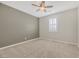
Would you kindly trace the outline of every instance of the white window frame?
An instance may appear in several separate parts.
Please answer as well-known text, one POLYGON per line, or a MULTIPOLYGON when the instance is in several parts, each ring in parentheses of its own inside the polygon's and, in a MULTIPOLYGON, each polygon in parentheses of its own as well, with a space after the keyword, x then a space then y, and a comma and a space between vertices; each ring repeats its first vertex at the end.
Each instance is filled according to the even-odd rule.
POLYGON ((49 32, 57 32, 57 19, 55 18, 51 18, 53 19, 49 19, 49 32))

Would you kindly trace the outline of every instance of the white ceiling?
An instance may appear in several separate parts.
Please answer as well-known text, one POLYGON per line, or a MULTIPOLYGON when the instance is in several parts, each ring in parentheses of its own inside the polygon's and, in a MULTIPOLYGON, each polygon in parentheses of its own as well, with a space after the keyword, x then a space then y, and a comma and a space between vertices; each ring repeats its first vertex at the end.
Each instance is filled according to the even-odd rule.
POLYGON ((41 17, 49 15, 55 13, 63 11, 74 8, 78 7, 79 3, 79 1, 46 1, 46 5, 53 5, 55 7, 47 9, 47 12, 45 13, 41 13, 40 11, 38 12, 35 11, 40 8, 33 6, 32 7, 32 3, 39 5, 40 3, 40 1, 2 1, 4 2, 0 2, 2 3, 17 9, 21 11, 25 12, 29 14, 37 17, 41 17))

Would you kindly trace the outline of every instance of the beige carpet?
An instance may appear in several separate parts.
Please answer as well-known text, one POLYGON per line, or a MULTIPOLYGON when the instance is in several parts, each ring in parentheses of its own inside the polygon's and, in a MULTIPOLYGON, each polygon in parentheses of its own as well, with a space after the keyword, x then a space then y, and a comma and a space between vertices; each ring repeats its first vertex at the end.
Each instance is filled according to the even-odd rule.
POLYGON ((11 47, 3 49, 0 50, 0 57, 16 58, 26 58, 24 57, 29 58, 59 58, 63 57, 66 58, 64 57, 68 58, 69 57, 74 58, 72 57, 76 58, 74 57, 79 57, 79 48, 75 47, 77 46, 62 43, 57 42, 53 41, 45 40, 34 40, 30 42, 28 42, 21 44, 11 47))

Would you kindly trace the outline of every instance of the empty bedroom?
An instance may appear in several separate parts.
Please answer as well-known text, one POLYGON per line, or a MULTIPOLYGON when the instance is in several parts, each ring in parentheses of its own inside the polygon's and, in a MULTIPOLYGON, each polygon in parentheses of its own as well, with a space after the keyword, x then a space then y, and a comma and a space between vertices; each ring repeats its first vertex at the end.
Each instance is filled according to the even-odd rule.
POLYGON ((79 1, 49 1, 44 0, 36 1, 38 0, 26 1, 14 1, 10 0, 12 1, 0 1, 0 58, 79 58, 79 1))

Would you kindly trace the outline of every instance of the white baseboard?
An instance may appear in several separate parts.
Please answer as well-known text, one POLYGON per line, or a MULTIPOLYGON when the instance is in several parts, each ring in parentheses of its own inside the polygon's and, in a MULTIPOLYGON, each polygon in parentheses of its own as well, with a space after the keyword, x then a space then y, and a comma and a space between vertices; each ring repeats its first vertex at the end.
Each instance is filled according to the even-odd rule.
POLYGON ((51 40, 54 41, 63 43, 67 44, 76 45, 77 47, 77 43, 69 42, 57 40, 53 40, 48 38, 40 37, 39 39, 51 40))
MULTIPOLYGON (((0 50, 7 48, 18 45, 25 43, 30 43, 28 42, 34 41, 38 39, 41 39, 50 40, 63 43, 68 44, 77 45, 77 43, 68 42, 56 40, 54 40, 42 37, 38 37, 40 38, 37 38, 25 41, 18 43, 11 45, 0 48, 0 50)), ((78 47, 79 47, 79 46, 78 45, 78 47)))
POLYGON ((28 40, 18 43, 7 46, 0 48, 0 50, 3 49, 7 48, 18 45, 25 43, 29 43, 29 42, 39 39, 37 38, 29 40, 28 40))

